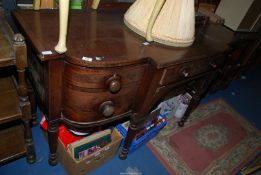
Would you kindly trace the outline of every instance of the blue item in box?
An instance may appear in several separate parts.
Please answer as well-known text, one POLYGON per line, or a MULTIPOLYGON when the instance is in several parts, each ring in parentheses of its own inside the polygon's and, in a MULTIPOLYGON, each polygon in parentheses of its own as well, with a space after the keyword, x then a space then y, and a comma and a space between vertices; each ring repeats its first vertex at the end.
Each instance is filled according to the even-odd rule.
MULTIPOLYGON (((129 153, 131 153, 133 152, 141 146, 145 144, 150 140, 156 136, 159 132, 167 123, 166 116, 168 113, 169 112, 162 114, 159 115, 158 120, 161 119, 162 119, 161 123, 160 123, 156 126, 153 127, 149 129, 142 135, 138 138, 133 140, 133 141, 130 147, 129 148, 129 153)), ((116 127, 121 134, 123 138, 121 145, 122 147, 123 145, 127 134, 127 130, 129 122, 125 122, 125 123, 117 125, 116 127)), ((147 126, 148 127, 152 124, 150 123, 148 123, 147 126)), ((136 135, 137 136, 139 133, 136 135)))

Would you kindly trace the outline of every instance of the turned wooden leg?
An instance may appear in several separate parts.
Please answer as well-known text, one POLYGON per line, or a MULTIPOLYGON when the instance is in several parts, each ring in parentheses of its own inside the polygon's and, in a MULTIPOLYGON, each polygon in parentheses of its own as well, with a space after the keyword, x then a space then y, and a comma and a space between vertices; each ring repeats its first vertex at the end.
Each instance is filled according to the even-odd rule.
POLYGON ((26 119, 24 119, 23 122, 25 130, 24 135, 25 139, 25 143, 27 152, 27 162, 30 163, 34 163, 36 159, 35 150, 34 144, 32 136, 31 128, 30 124, 30 120, 26 119))
MULTIPOLYGON (((27 162, 30 163, 34 163, 36 159, 35 148, 32 136, 31 123, 31 105, 28 99, 28 96, 19 96, 20 103, 20 107, 22 111, 24 128, 25 129, 24 132, 25 144, 26 150, 27 162)), ((20 94, 22 94, 21 92, 20 94)))
POLYGON ((124 144, 120 154, 119 157, 121 160, 125 160, 127 158, 129 147, 130 147, 133 140, 138 130, 137 123, 136 125, 135 120, 131 120, 130 123, 130 125, 127 132, 127 136, 126 136, 124 144))
POLYGON ((184 124, 193 110, 197 107, 199 103, 201 98, 200 99, 200 94, 199 94, 194 91, 194 94, 192 91, 192 98, 188 107, 184 115, 178 123, 179 126, 182 127, 184 126, 184 124))
POLYGON ((137 132, 137 128, 136 125, 132 124, 131 123, 128 129, 127 135, 125 139, 124 145, 119 156, 119 157, 121 160, 125 160, 127 157, 129 148, 137 132))
POLYGON ((57 163, 57 147, 58 131, 58 124, 55 122, 49 122, 48 129, 48 135, 49 149, 50 153, 49 154, 49 163, 51 166, 55 166, 57 163))

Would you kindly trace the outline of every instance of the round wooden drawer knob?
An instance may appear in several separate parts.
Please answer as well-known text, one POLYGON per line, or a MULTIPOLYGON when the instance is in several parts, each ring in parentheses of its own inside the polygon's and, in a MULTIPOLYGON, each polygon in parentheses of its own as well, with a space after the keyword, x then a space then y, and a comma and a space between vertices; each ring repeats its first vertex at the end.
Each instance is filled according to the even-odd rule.
POLYGON ((121 88, 120 77, 116 74, 115 74, 107 80, 107 82, 108 88, 111 93, 115 93, 119 92, 121 88))
POLYGON ((100 105, 99 110, 101 114, 105 117, 109 117, 113 115, 115 111, 115 106, 113 102, 111 101, 108 101, 104 102, 100 105))

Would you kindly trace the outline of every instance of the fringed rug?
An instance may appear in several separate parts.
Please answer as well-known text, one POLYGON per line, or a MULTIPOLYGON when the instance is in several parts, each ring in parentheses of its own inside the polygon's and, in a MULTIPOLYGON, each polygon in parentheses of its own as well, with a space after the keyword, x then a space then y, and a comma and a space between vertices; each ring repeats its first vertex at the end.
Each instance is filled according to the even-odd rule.
POLYGON ((178 127, 177 122, 171 118, 166 127, 153 139, 148 144, 148 146, 171 174, 182 175, 221 175, 234 174, 240 170, 240 168, 255 156, 261 149, 261 132, 254 127, 222 99, 218 99, 208 103, 197 108, 190 116, 184 127, 178 127))

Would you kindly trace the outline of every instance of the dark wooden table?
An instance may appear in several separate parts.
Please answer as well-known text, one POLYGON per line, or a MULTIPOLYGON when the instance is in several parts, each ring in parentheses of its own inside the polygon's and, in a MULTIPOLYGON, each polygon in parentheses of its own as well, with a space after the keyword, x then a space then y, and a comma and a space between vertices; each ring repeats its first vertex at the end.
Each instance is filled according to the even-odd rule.
POLYGON ((127 156, 129 147, 135 134, 151 116, 156 115, 158 111, 151 114, 151 110, 163 99, 189 92, 193 97, 188 109, 178 125, 182 126, 192 110, 196 107, 200 100, 208 91, 221 71, 227 58, 228 44, 233 37, 233 33, 222 26, 211 24, 203 28, 198 28, 194 44, 187 48, 180 48, 170 47, 154 43, 144 45, 145 40, 129 30, 123 23, 123 12, 110 10, 90 11, 71 11, 69 23, 67 46, 68 50, 64 55, 57 54, 54 50, 58 37, 58 11, 50 10, 33 11, 29 10, 20 10, 13 13, 15 19, 21 31, 26 37, 27 42, 37 57, 30 57, 28 61, 31 78, 37 95, 40 107, 47 116, 48 124, 48 136, 50 148, 49 164, 56 165, 57 133, 57 127, 60 122, 66 123, 68 127, 87 129, 113 122, 126 117, 130 117, 131 121, 126 140, 120 156, 124 160, 127 156))

